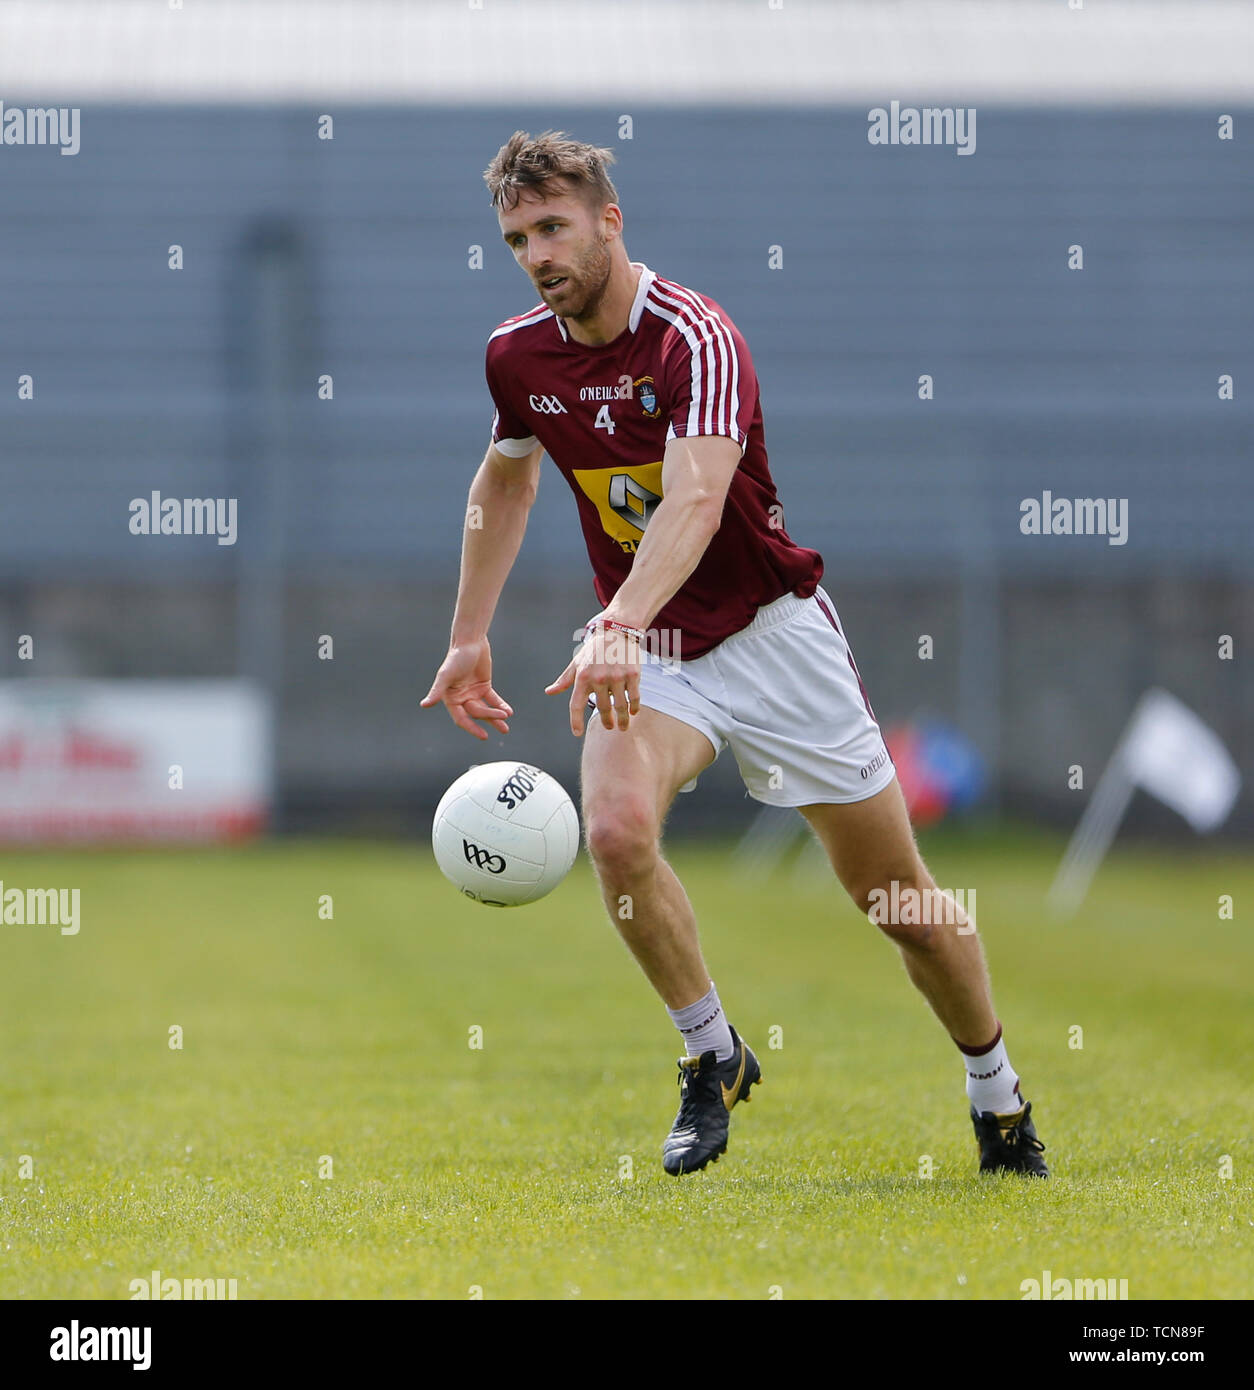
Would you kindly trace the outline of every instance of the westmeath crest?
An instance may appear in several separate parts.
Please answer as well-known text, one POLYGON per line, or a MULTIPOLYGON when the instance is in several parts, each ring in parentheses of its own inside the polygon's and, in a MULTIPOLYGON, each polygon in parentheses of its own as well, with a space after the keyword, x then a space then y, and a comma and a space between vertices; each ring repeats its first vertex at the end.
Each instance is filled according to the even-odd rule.
POLYGON ((633 384, 641 403, 644 414, 651 419, 657 419, 660 414, 653 378, 649 376, 644 376, 635 380, 633 384))

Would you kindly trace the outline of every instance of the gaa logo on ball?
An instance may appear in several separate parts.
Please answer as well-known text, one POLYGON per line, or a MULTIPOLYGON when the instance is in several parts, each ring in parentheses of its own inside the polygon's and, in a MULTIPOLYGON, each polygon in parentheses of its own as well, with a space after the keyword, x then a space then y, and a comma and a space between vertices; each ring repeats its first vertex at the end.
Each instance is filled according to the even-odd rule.
POLYGON ((497 762, 473 767, 450 786, 436 809, 432 833, 433 853, 442 872, 463 894, 485 905, 516 906, 536 901, 551 891, 570 870, 579 847, 579 823, 572 800, 558 781, 534 766, 513 762, 497 762))

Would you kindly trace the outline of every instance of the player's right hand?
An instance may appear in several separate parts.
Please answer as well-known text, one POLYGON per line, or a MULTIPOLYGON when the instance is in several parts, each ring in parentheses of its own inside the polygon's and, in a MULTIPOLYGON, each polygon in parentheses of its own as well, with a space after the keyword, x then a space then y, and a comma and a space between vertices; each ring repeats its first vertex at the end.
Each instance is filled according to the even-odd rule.
POLYGON ((492 689, 490 648, 486 637, 476 642, 450 648, 427 695, 420 703, 425 709, 443 701, 454 723, 481 741, 486 741, 490 735, 473 720, 481 720, 491 725, 501 734, 508 734, 507 717, 513 716, 512 708, 492 689))

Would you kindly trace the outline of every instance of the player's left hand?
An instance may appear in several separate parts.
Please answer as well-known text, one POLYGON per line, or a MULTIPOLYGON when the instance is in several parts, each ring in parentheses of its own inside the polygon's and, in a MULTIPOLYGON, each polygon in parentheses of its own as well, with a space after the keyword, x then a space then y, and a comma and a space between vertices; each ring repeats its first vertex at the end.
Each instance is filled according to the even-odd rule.
POLYGON ((604 729, 627 730, 631 716, 640 710, 639 690, 641 653, 637 639, 618 632, 599 629, 588 634, 575 656, 558 678, 546 688, 546 693, 555 694, 571 688, 570 721, 573 736, 580 737, 584 732, 587 703, 594 698, 604 729))

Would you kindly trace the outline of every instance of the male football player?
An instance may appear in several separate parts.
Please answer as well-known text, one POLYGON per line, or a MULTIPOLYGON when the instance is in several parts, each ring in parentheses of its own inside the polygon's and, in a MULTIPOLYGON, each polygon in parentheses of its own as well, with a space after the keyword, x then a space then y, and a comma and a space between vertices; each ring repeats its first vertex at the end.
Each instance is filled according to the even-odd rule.
POLYGON ((605 171, 614 154, 551 131, 535 138, 520 130, 502 147, 485 172, 502 237, 542 302, 492 331, 486 351, 486 380, 496 407, 488 451, 473 481, 450 648, 422 705, 444 703, 457 726, 486 740, 481 723, 507 734, 511 708, 494 689, 488 633, 495 607, 519 549, 546 451, 573 490, 601 605, 576 655, 547 691, 570 691, 570 729, 584 739, 581 776, 585 836, 610 915, 684 1039, 679 1110, 663 1149, 663 1167, 673 1175, 700 1169, 726 1151, 730 1111, 761 1078, 758 1059, 729 1023, 703 957, 692 905, 660 849, 661 827, 674 797, 730 746, 750 795, 769 805, 798 808, 822 842, 840 882, 864 912, 888 900, 916 905, 875 919, 899 949, 908 973, 960 1051, 982 1168, 1048 1176, 1030 1111, 1008 1059, 975 926, 947 894, 946 913, 917 910, 942 899, 917 850, 899 785, 832 601, 820 585, 822 559, 789 538, 768 464, 757 380, 746 341, 720 304, 627 258, 618 194, 605 171), (625 896, 633 903, 626 921, 616 909, 625 896))

